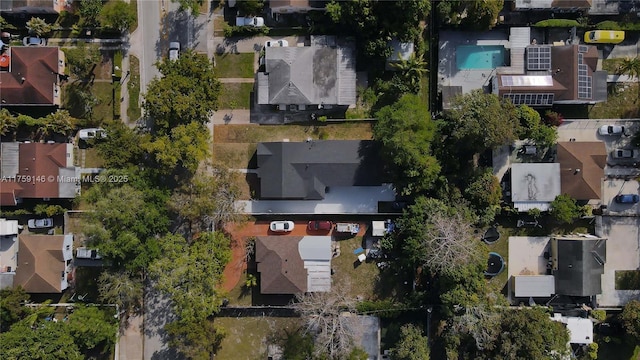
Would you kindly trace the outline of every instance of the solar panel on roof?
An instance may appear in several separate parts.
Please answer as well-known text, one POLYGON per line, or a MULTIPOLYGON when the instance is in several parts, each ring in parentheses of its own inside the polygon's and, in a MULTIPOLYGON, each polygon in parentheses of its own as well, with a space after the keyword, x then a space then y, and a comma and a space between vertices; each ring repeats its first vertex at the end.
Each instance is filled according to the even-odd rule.
POLYGON ((501 75, 501 81, 503 86, 507 86, 518 87, 518 86, 529 87, 529 86, 534 87, 541 86, 539 87, 549 86, 553 86, 553 80, 551 75, 501 75))
POLYGON ((550 93, 511 93, 503 95, 503 99, 510 99, 513 104, 516 105, 545 106, 552 106, 554 99, 554 94, 550 93))
POLYGON ((551 70, 551 46, 530 46, 526 48, 527 54, 527 70, 551 70))
POLYGON ((584 53, 588 52, 588 46, 583 45, 579 45, 578 49, 579 53, 584 53))

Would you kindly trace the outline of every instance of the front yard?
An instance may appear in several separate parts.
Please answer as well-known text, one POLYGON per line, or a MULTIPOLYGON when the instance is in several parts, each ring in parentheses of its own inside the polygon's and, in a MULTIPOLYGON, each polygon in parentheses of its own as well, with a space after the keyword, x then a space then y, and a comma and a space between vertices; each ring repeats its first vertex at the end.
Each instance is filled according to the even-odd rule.
POLYGON ((222 342, 220 349, 216 354, 216 358, 223 359, 240 359, 244 360, 267 359, 267 345, 273 343, 278 339, 284 336, 285 331, 292 332, 296 330, 300 327, 300 322, 299 318, 257 317, 240 317, 236 318, 224 317, 218 317, 213 321, 226 330, 227 335, 222 342))
POLYGON ((255 58, 254 53, 224 53, 219 55, 215 55, 215 72, 218 78, 253 78, 254 74, 254 68, 255 58))
POLYGON ((223 83, 219 101, 219 109, 249 109, 251 102, 251 94, 253 90, 253 83, 223 83))

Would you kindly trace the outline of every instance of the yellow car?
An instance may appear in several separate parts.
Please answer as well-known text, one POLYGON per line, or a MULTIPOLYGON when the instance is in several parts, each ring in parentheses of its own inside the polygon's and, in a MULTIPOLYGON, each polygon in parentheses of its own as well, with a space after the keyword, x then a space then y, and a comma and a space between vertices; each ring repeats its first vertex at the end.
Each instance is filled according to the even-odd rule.
POLYGON ((594 31, 589 31, 585 33, 584 38, 585 43, 606 44, 617 44, 621 43, 624 39, 625 35, 625 31, 601 30, 594 31))

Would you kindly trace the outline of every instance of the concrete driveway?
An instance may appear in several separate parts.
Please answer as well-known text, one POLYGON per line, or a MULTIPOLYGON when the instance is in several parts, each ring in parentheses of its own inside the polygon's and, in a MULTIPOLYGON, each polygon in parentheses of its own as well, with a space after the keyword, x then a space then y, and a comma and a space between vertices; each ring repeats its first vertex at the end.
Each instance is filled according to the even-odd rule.
POLYGON ((604 307, 615 306, 621 306, 633 299, 640 299, 640 290, 615 290, 615 272, 618 270, 637 270, 640 266, 640 218, 636 217, 602 216, 601 225, 597 227, 596 233, 600 232, 600 236, 607 238, 607 260, 604 267, 604 273, 602 276, 602 294, 597 296, 597 300, 600 306, 604 307))
POLYGON ((214 42, 215 52, 219 54, 227 52, 230 53, 248 53, 261 51, 266 41, 273 40, 287 40, 291 48, 299 45, 297 44, 304 44, 305 40, 304 36, 269 37, 265 36, 256 36, 258 37, 244 38, 224 38, 218 37, 214 38, 214 42))
POLYGON ((603 204, 608 206, 607 210, 609 215, 640 215, 640 204, 622 204, 616 203, 614 199, 617 194, 639 194, 640 186, 636 180, 630 180, 610 179, 603 182, 603 189, 602 198, 603 204))

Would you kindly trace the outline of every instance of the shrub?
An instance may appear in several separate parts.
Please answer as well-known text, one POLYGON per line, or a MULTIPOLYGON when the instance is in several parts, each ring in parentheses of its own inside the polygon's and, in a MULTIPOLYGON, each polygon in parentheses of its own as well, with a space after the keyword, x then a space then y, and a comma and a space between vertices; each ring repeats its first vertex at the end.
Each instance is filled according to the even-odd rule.
POLYGON ((599 30, 621 30, 636 31, 640 31, 640 22, 624 22, 608 21, 604 21, 595 25, 595 28, 599 30))
POLYGON ((374 316, 383 317, 393 317, 399 314, 396 310, 402 310, 403 306, 399 304, 395 303, 391 300, 379 300, 377 301, 363 301, 357 304, 356 307, 358 313, 373 313, 374 316))
POLYGON ((563 19, 550 19, 546 20, 540 21, 534 24, 534 27, 582 27, 583 25, 579 23, 579 22, 575 20, 563 19))
POLYGON ((225 37, 231 37, 235 36, 250 37, 261 35, 267 35, 270 29, 267 27, 261 27, 239 26, 225 26, 223 30, 225 37))
POLYGON ((319 131, 319 138, 320 140, 324 140, 328 139, 329 136, 327 132, 324 129, 319 131))
POLYGON ((545 114, 544 121, 546 125, 558 127, 559 126, 563 123, 564 119, 564 117, 560 114, 556 112, 552 111, 546 111, 545 114))
POLYGON ((604 321, 606 318, 606 311, 604 310, 591 310, 590 312, 590 316, 596 320, 600 321, 604 321))

